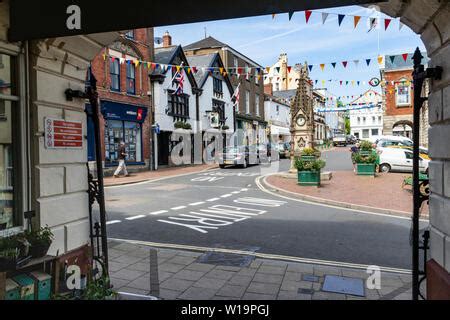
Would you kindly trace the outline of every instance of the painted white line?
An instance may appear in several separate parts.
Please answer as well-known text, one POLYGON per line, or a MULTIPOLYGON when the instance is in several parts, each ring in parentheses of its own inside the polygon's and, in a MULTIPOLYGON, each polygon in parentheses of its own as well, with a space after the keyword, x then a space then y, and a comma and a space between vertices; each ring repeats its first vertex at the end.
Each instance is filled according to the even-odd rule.
MULTIPOLYGON (((294 262, 327 266, 331 266, 364 270, 368 269, 369 265, 358 264, 343 262, 314 259, 278 255, 259 253, 255 252, 217 248, 199 247, 195 246, 172 244, 155 243, 151 242, 129 240, 109 238, 109 240, 128 243, 138 245, 142 245, 152 247, 166 248, 182 250, 186 250, 204 252, 216 252, 240 255, 247 255, 270 260, 277 260, 294 262)), ((380 271, 385 272, 404 274, 412 274, 412 271, 408 269, 385 267, 380 267, 380 271)))
POLYGON ((222 195, 221 198, 228 198, 232 196, 232 194, 225 194, 227 195, 222 195))
POLYGON ((188 205, 190 206, 197 206, 207 203, 205 202, 195 202, 197 203, 192 203, 188 205))
POLYGON ((245 192, 249 190, 246 188, 241 189, 242 192, 245 192))
POLYGON ((235 191, 230 193, 234 194, 239 194, 241 192, 239 191, 235 191))
POLYGON ((207 200, 207 202, 214 202, 220 200, 220 198, 214 198, 207 200))
MULTIPOLYGON (((387 214, 379 213, 349 208, 345 208, 343 207, 326 204, 293 198, 285 196, 272 192, 268 190, 261 184, 260 180, 265 178, 269 176, 269 175, 265 176, 257 177, 255 181, 258 188, 262 191, 273 196, 289 200, 303 203, 315 206, 318 206, 332 208, 340 210, 347 211, 364 214, 384 217, 401 220, 411 220, 411 217, 405 217, 387 214)), ((420 222, 429 223, 429 220, 420 219, 420 222)))
POLYGON ((121 223, 121 221, 119 220, 112 220, 114 221, 109 221, 105 224, 107 225, 111 225, 121 223))
POLYGON ((131 221, 139 219, 145 218, 145 215, 136 215, 138 216, 134 216, 132 217, 126 218, 126 220, 131 221))
POLYGON ((188 207, 184 206, 181 206, 177 207, 171 208, 171 210, 176 211, 183 210, 181 209, 185 209, 188 207))
POLYGON ((166 210, 162 210, 158 211, 149 213, 149 215, 158 215, 166 213, 168 213, 168 211, 166 210))

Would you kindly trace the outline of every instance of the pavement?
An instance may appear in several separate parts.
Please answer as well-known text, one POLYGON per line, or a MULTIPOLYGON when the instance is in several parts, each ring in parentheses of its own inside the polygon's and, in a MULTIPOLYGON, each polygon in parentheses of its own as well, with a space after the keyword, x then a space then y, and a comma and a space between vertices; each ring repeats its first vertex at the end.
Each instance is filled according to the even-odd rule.
MULTIPOLYGON (((388 214, 408 216, 412 215, 413 207, 413 203, 411 190, 402 187, 404 179, 411 175, 398 173, 378 174, 376 178, 363 176, 357 176, 353 171, 334 171, 331 181, 322 181, 321 187, 307 187, 298 185, 296 175, 282 174, 278 174, 266 177, 263 181, 266 187, 279 193, 292 195, 307 201, 311 201, 355 209, 388 214)), ((428 204, 425 203, 421 213, 424 218, 429 216, 429 211, 428 204)))
POLYGON ((364 268, 349 268, 257 258, 248 256, 208 252, 179 250, 160 248, 129 242, 110 241, 109 246, 111 282, 117 292, 138 295, 134 298, 143 298, 153 297, 164 300, 411 300, 411 274, 382 271, 378 288, 368 287, 370 274, 364 268), (347 281, 343 286, 333 278, 347 281))
POLYGON ((203 164, 201 165, 189 166, 162 168, 155 171, 148 171, 136 173, 132 173, 126 177, 121 175, 119 178, 109 177, 104 177, 104 183, 105 187, 125 185, 158 180, 162 178, 172 177, 177 176, 216 169, 220 167, 215 164, 203 164))

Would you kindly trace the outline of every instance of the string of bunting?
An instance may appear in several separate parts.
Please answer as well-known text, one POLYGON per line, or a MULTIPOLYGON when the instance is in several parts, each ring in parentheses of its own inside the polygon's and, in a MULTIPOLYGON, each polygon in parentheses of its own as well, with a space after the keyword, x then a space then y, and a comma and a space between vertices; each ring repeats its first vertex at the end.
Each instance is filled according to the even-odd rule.
MULTIPOLYGON (((308 24, 310 20, 312 15, 320 15, 323 26, 328 19, 329 16, 332 15, 337 16, 338 27, 341 27, 343 22, 346 17, 350 17, 353 18, 353 25, 355 30, 357 28, 362 18, 364 18, 368 21, 369 27, 369 32, 379 25, 380 25, 380 21, 383 21, 384 30, 387 31, 391 24, 393 20, 398 20, 398 30, 400 31, 405 25, 399 20, 401 19, 383 18, 370 16, 356 15, 343 14, 331 12, 315 11, 309 10, 304 11, 306 24, 308 24)), ((290 22, 296 12, 289 12, 288 16, 290 22)), ((275 18, 277 14, 272 14, 272 19, 276 19, 275 18)))

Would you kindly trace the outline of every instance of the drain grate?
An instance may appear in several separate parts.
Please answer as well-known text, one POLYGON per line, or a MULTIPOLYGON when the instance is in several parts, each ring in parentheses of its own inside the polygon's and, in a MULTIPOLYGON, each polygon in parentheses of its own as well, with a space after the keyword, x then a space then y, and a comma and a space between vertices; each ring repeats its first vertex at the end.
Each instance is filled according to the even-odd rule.
POLYGON ((305 289, 300 288, 299 290, 298 288, 298 294, 305 294, 310 295, 314 293, 314 290, 310 289, 305 289))
POLYGON ((319 282, 319 277, 311 275, 303 275, 303 281, 312 282, 319 282))
POLYGON ((207 252, 198 258, 196 262, 200 263, 218 265, 224 266, 241 267, 247 267, 254 261, 255 257, 247 255, 240 255, 224 253, 214 252, 207 252))
POLYGON ((364 283, 362 279, 343 277, 326 275, 322 291, 356 296, 365 297, 364 288, 364 283))

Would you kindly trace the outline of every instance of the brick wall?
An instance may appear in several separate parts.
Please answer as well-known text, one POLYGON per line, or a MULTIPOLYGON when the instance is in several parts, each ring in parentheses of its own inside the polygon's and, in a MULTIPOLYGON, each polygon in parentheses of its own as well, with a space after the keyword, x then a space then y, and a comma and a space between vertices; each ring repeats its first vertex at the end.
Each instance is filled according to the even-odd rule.
POLYGON ((386 87, 386 109, 385 113, 387 116, 408 115, 413 116, 413 105, 414 101, 413 96, 413 92, 411 92, 411 105, 407 106, 398 107, 396 101, 396 84, 392 85, 392 81, 397 82, 407 80, 412 81, 412 70, 402 70, 398 71, 390 71, 384 73, 384 79, 390 83, 386 87))

